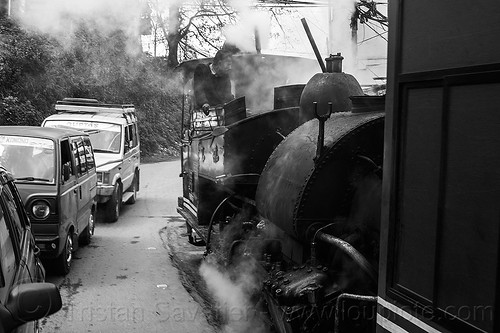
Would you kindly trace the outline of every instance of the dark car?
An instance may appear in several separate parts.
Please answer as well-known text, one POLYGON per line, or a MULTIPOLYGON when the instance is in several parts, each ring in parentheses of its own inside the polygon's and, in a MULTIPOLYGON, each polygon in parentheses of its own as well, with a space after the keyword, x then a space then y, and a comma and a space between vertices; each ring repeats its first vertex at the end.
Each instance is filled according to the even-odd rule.
POLYGON ((47 128, 31 126, 0 126, 0 162, 13 176, 31 222, 36 244, 40 249, 40 256, 47 263, 51 262, 56 270, 65 276, 70 270, 73 256, 78 244, 86 245, 90 243, 94 230, 94 218, 96 209, 97 181, 96 166, 92 146, 88 134, 73 129, 47 128))
POLYGON ((37 320, 56 312, 61 308, 62 304, 60 295, 56 285, 49 283, 44 283, 45 271, 38 257, 40 251, 36 245, 31 232, 31 226, 13 178, 4 168, 0 166, 0 332, 36 332, 38 325, 37 320))

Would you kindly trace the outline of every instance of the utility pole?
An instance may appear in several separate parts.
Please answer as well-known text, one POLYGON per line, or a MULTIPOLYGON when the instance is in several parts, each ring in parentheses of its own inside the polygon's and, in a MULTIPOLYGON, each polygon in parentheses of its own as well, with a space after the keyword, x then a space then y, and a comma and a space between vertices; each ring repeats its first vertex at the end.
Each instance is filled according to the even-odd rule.
POLYGON ((333 27, 334 12, 333 7, 333 0, 328 0, 328 34, 327 51, 328 55, 334 53, 333 44, 334 39, 333 36, 334 36, 333 27))
POLYGON ((350 26, 351 28, 351 38, 352 56, 356 66, 357 68, 358 48, 358 43, 357 45, 358 37, 358 15, 357 2, 354 2, 353 15, 352 13, 350 26))
POLYGON ((154 40, 153 42, 154 54, 155 59, 157 55, 157 30, 158 30, 156 25, 155 24, 154 33, 154 40))

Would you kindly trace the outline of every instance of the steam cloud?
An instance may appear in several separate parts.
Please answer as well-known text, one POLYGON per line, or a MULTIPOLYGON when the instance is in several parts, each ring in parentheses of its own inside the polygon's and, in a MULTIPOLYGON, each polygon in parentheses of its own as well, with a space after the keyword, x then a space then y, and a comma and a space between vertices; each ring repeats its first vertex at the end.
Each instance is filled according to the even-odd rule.
POLYGON ((35 2, 27 2, 23 9, 25 14, 18 17, 24 25, 63 40, 72 34, 76 26, 73 22, 80 21, 91 22, 96 27, 101 30, 103 35, 118 29, 124 31, 127 36, 132 36, 138 39, 141 10, 141 5, 140 1, 134 0, 88 0, 84 1, 70 0, 39 0, 35 2))
POLYGON ((223 34, 228 42, 237 46, 244 52, 255 52, 255 35, 257 34, 260 40, 261 48, 263 49, 267 46, 270 29, 270 20, 267 13, 251 10, 250 9, 245 2, 232 1, 231 5, 239 12, 240 19, 237 25, 228 26, 224 29, 223 34))
POLYGON ((126 37, 126 52, 130 55, 136 55, 142 52, 140 45, 140 28, 143 5, 142 1, 136 0, 87 0, 83 1, 71 0, 39 0, 35 1, 20 1, 18 7, 13 9, 13 16, 23 27, 48 35, 57 40, 65 48, 70 49, 76 42, 75 33, 82 23, 94 28, 102 37, 106 38, 119 31, 126 37))
POLYGON ((257 277, 256 271, 258 263, 251 259, 240 262, 231 273, 216 263, 214 257, 209 256, 200 267, 200 273, 207 285, 208 289, 214 297, 221 313, 226 321, 222 332, 229 333, 241 333, 246 332, 265 333, 267 330, 262 320, 258 311, 254 306, 251 299, 251 295, 260 288, 260 282, 257 277))
POLYGON ((355 65, 355 58, 356 56, 351 39, 350 19, 353 13, 355 4, 355 0, 343 0, 339 1, 331 1, 332 6, 331 15, 332 22, 330 34, 332 39, 329 44, 329 53, 335 54, 340 51, 345 59, 343 63, 344 72, 349 73, 355 73, 356 68, 355 65))

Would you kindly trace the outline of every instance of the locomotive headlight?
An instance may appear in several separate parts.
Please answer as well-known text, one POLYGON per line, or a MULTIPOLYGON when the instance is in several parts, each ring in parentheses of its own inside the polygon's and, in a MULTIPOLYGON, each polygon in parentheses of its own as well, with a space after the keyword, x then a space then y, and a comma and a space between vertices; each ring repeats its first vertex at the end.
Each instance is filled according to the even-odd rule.
POLYGON ((45 201, 37 200, 39 201, 35 201, 32 205, 32 210, 31 208, 34 217, 38 219, 43 219, 47 218, 50 213, 50 208, 49 204, 45 201))

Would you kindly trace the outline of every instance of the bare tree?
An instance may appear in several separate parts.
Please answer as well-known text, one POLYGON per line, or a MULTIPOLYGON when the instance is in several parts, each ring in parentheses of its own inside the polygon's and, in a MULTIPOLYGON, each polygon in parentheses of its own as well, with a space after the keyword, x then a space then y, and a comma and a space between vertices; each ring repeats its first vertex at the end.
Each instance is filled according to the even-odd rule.
POLYGON ((174 2, 166 0, 148 0, 147 3, 151 11, 152 27, 158 27, 159 32, 155 32, 155 43, 165 46, 167 57, 167 65, 172 68, 178 65, 180 60, 195 58, 199 56, 205 57, 220 47, 222 37, 220 33, 222 27, 235 22, 237 18, 237 14, 235 10, 231 8, 225 0, 197 0, 182 2, 174 2))

